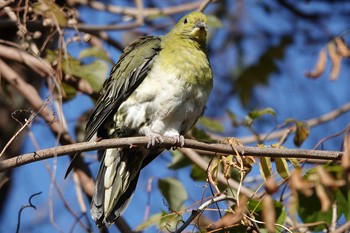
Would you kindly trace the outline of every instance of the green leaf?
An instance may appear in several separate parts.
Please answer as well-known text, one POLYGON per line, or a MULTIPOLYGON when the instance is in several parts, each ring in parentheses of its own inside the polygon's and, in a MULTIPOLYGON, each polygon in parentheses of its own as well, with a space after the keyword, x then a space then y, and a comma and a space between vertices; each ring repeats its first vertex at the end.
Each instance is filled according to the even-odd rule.
POLYGON ((296 124, 296 130, 295 135, 293 141, 294 139, 294 144, 299 147, 300 147, 305 140, 306 140, 309 135, 310 131, 310 129, 307 123, 305 122, 300 121, 296 121, 295 126, 296 124))
POLYGON ((283 58, 286 50, 291 43, 292 45, 293 39, 291 36, 285 36, 281 38, 281 39, 279 44, 266 48, 266 50, 260 57, 255 64, 253 64, 245 69, 244 71, 239 74, 234 74, 236 78, 232 85, 232 93, 239 94, 241 102, 246 107, 250 102, 250 98, 253 91, 256 86, 268 85, 269 79, 273 73, 279 72, 280 70, 279 66, 277 65, 277 61, 283 58))
POLYGON ((260 161, 259 166, 260 172, 263 177, 265 180, 272 175, 272 169, 271 158, 267 157, 260 157, 260 161))
POLYGON ((203 130, 196 127, 193 127, 191 131, 192 136, 197 139, 197 140, 210 142, 213 141, 210 136, 211 135, 209 135, 203 130))
POLYGON ((255 110, 251 111, 248 115, 250 118, 254 120, 261 117, 265 115, 271 115, 275 117, 276 117, 276 111, 275 113, 274 109, 270 108, 264 108, 266 109, 255 110))
POLYGON ((300 164, 298 159, 294 158, 288 158, 288 159, 292 164, 294 168, 300 168, 300 164))
POLYGON ((195 165, 192 165, 192 167, 191 174, 190 174, 192 179, 196 181, 206 181, 207 177, 207 176, 206 172, 202 170, 199 166, 195 165))
POLYGON ((68 100, 73 99, 76 95, 77 92, 75 88, 65 83, 61 83, 62 88, 65 94, 66 95, 64 99, 65 101, 68 100))
MULTIPOLYGON (((298 193, 298 201, 299 199, 298 210, 299 216, 300 216, 304 223, 311 223, 323 221, 324 222, 328 225, 330 225, 332 220, 332 208, 329 208, 329 210, 325 212, 321 212, 321 204, 319 199, 316 194, 316 192, 315 192, 310 196, 308 197, 302 194, 303 193, 298 193)), ((315 227, 310 226, 310 230, 313 231, 320 231, 324 230, 326 225, 322 224, 315 227)))
POLYGON ((177 226, 178 226, 179 221, 181 221, 181 216, 177 213, 169 213, 162 211, 164 212, 157 213, 148 218, 147 220, 138 226, 137 225, 136 231, 138 232, 143 231, 150 227, 154 225, 159 229, 167 229, 173 231, 175 231, 177 226))
MULTIPOLYGON (((96 60, 89 64, 82 64, 81 61, 67 54, 68 59, 64 59, 62 62, 62 68, 64 73, 87 80, 95 92, 98 92, 101 88, 104 82, 109 70, 109 68, 107 64, 101 60, 96 60)), ((57 62, 58 52, 56 51, 50 51, 50 49, 47 53, 46 58, 50 63, 57 62)))
POLYGON ((41 15, 46 18, 49 18, 53 20, 53 24, 56 20, 59 25, 59 26, 64 27, 67 25, 67 21, 66 17, 64 13, 60 8, 54 1, 48 0, 40 0, 37 2, 32 4, 33 8, 33 9, 36 14, 41 15))
POLYGON ((80 52, 79 57, 81 58, 92 57, 96 57, 109 63, 109 64, 113 64, 112 60, 110 58, 106 52, 106 51, 99 47, 91 47, 86 49, 85 49, 80 52))
MULTIPOLYGON (((262 221, 262 212, 263 206, 261 201, 257 200, 250 200, 248 203, 247 207, 249 211, 251 211, 256 218, 256 220, 262 221)), ((283 225, 284 225, 287 214, 283 205, 281 202, 274 200, 274 204, 276 216, 276 223, 283 225)))
POLYGON ((69 65, 70 69, 65 71, 71 74, 80 78, 86 79, 88 81, 95 92, 98 92, 101 88, 107 75, 109 69, 106 63, 99 60, 97 60, 90 64, 85 65, 81 65, 79 61, 77 63, 75 60, 71 60, 70 62, 69 60, 69 65))
POLYGON ((206 128, 212 131, 218 132, 222 132, 224 131, 224 127, 223 126, 219 121, 212 119, 211 119, 207 117, 202 117, 198 122, 206 128))
POLYGON ((167 178, 163 179, 159 179, 158 182, 158 186, 161 192, 165 198, 169 206, 172 211, 179 211, 182 209, 184 201, 188 200, 188 195, 186 190, 181 182, 174 178, 167 178))
POLYGON ((348 186, 344 186, 337 190, 336 193, 336 198, 338 206, 338 216, 344 215, 347 221, 349 221, 350 219, 350 207, 349 209, 350 203, 350 189, 348 186))
POLYGON ((171 154, 173 159, 172 158, 172 162, 168 164, 168 168, 176 170, 190 165, 191 163, 191 161, 178 150, 174 150, 176 151, 170 151, 171 154))
POLYGON ((274 162, 275 160, 276 169, 278 173, 283 179, 287 179, 290 175, 290 174, 287 161, 285 160, 287 159, 281 158, 275 158, 274 162))
POLYGON ((161 221, 161 219, 163 215, 163 213, 156 213, 151 216, 145 221, 138 226, 137 225, 136 231, 143 231, 149 227, 153 225, 155 225, 159 226, 161 221))

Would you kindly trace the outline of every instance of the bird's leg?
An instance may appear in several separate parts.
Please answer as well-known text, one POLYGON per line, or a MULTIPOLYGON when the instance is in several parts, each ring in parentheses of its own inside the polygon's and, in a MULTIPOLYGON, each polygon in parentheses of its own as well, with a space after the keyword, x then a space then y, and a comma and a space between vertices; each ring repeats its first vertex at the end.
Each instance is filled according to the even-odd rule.
POLYGON ((148 143, 147 148, 149 148, 157 143, 162 143, 164 141, 161 135, 153 132, 150 128, 149 126, 145 126, 141 128, 139 132, 144 135, 148 138, 148 143))

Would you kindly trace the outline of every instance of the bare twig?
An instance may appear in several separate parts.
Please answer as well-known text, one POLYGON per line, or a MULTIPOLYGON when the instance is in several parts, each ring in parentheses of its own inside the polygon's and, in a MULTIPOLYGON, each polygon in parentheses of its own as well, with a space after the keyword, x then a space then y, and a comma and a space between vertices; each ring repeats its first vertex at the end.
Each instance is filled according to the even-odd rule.
POLYGON ((350 221, 347 222, 337 229, 332 232, 333 233, 345 233, 349 232, 350 228, 350 221))
POLYGON ((21 215, 22 211, 25 209, 30 207, 36 209, 36 206, 31 203, 33 202, 31 202, 33 197, 41 194, 43 192, 39 192, 34 194, 33 193, 30 197, 28 201, 29 203, 30 204, 21 207, 19 211, 17 221, 18 221, 17 224, 16 233, 18 233, 20 229, 21 215))
MULTIPOLYGON (((194 2, 186 3, 179 5, 163 8, 144 8, 143 13, 144 17, 147 17, 157 15, 170 15, 193 10, 197 9, 206 1, 197 1, 199 2, 194 2)), ((138 9, 134 7, 125 7, 107 4, 105 4, 99 1, 80 0, 73 2, 79 4, 88 5, 95 10, 106 11, 110 12, 110 13, 126 15, 137 17, 139 13, 138 9)))
MULTIPOLYGON (((28 120, 27 118, 25 122, 21 127, 11 138, 6 144, 0 153, 0 157, 4 154, 6 150, 11 144, 25 128, 31 123, 34 118, 35 118, 36 114, 31 114, 31 115, 28 120)), ((45 106, 46 105, 42 106, 45 107, 45 106)))
MULTIPOLYGON (((350 102, 349 102, 336 109, 325 114, 319 117, 313 118, 310 119, 305 121, 307 125, 311 128, 328 122, 335 119, 345 113, 349 112, 350 110, 350 102)), ((293 132, 297 129, 293 126, 287 129, 281 129, 272 133, 259 134, 259 138, 264 138, 264 141, 269 141, 273 140, 278 139, 284 136, 286 130, 291 130, 289 131, 293 132)), ((253 143, 257 141, 257 137, 255 136, 250 136, 246 137, 240 138, 240 141, 245 144, 249 143, 253 143)), ((223 138, 219 136, 213 135, 213 139, 214 138, 218 140, 222 140, 223 138)))

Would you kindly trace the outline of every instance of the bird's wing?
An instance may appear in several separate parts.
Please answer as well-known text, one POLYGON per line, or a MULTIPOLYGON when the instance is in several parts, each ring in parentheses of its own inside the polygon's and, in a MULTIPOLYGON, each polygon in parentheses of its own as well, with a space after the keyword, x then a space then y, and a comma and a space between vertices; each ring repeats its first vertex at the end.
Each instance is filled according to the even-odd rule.
POLYGON ((145 36, 126 47, 118 62, 114 66, 109 77, 105 82, 103 86, 101 96, 98 100, 95 108, 88 120, 85 132, 85 141, 89 141, 94 135, 107 118, 112 117, 119 107, 141 83, 145 78, 151 68, 155 58, 161 49, 161 38, 154 36, 145 36))

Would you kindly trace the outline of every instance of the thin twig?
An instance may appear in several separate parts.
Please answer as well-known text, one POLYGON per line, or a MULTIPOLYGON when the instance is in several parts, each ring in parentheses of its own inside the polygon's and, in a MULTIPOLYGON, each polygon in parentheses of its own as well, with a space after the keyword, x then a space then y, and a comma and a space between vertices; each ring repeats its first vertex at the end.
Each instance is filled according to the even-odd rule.
POLYGON ((226 200, 232 201, 236 203, 236 199, 233 197, 228 196, 223 194, 220 195, 209 200, 202 204, 201 206, 194 210, 192 210, 191 216, 177 229, 172 233, 181 233, 190 223, 200 214, 209 206, 215 203, 217 203, 226 200))
MULTIPOLYGON (((11 144, 25 128, 32 122, 36 115, 32 113, 30 116, 21 127, 11 138, 6 144, 0 153, 0 157, 4 154, 6 150, 11 144)), ((45 107, 45 105, 42 106, 45 107)))
MULTIPOLYGON (((308 120, 305 121, 307 125, 311 128, 328 122, 337 118, 345 113, 349 112, 350 110, 350 102, 348 102, 340 107, 325 114, 320 116, 321 117, 312 118, 308 120)), ((259 137, 264 139, 264 141, 269 141, 273 140, 278 139, 284 136, 286 130, 290 130, 291 132, 295 132, 296 128, 297 127, 293 126, 291 127, 285 130, 285 128, 269 133, 260 134, 259 137)), ((257 137, 255 136, 246 136, 248 137, 244 137, 240 138, 240 141, 245 144, 257 143, 257 137)), ((217 140, 221 140, 224 138, 218 135, 211 134, 212 138, 216 139, 217 140)))
POLYGON ((17 224, 16 233, 18 233, 20 229, 21 218, 21 214, 23 210, 30 207, 36 209, 36 206, 31 203, 33 202, 31 202, 33 197, 41 194, 43 192, 37 192, 39 193, 32 194, 29 199, 29 201, 28 199, 29 204, 21 207, 18 214, 17 221, 18 221, 17 224))

